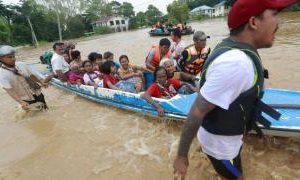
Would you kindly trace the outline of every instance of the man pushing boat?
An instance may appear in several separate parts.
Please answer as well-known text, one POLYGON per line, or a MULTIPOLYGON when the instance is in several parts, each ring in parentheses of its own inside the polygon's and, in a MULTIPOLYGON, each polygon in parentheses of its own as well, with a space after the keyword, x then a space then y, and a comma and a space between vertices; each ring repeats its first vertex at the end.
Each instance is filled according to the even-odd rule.
POLYGON ((228 17, 228 25, 230 32, 230 37, 225 39, 219 44, 216 47, 205 63, 203 70, 200 84, 201 88, 200 93, 190 111, 186 122, 183 128, 180 140, 177 156, 173 164, 175 177, 181 176, 183 180, 187 174, 188 160, 188 152, 193 139, 196 135, 202 147, 202 151, 207 155, 217 173, 225 179, 243 179, 242 165, 240 154, 242 149, 243 139, 243 134, 247 131, 253 129, 260 133, 261 132, 257 125, 257 121, 267 127, 271 124, 262 117, 261 112, 265 112, 269 114, 273 114, 275 119, 280 117, 276 112, 261 101, 263 93, 265 71, 261 63, 257 50, 263 48, 268 48, 272 46, 278 26, 278 13, 283 9, 295 3, 295 0, 237 0, 230 11, 228 17))

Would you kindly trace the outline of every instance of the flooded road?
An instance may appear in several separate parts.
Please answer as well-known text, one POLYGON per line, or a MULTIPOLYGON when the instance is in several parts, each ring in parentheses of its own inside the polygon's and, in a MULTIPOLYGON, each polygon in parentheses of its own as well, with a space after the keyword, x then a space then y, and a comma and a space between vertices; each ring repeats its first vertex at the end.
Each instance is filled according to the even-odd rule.
MULTIPOLYGON (((18 111, 18 105, 0 89, 0 176, 0 180, 5 179, 69 180, 98 179, 158 180, 173 179, 172 163, 176 154, 180 132, 182 124, 174 122, 164 122, 134 113, 95 103, 80 97, 58 89, 54 87, 50 87, 43 91, 50 108, 47 112, 34 112, 26 116, 18 111)), ((245 143, 242 154, 245 179, 300 179, 300 140, 293 138, 276 138, 270 137, 263 139, 250 136, 245 138, 245 143)), ((270 73, 270 80, 267 80, 267 87, 296 90, 300 90, 300 61, 299 57, 300 37, 300 13, 286 13, 281 16, 281 22, 274 46, 270 49, 264 49, 260 51, 263 63, 270 73)), ((84 60, 91 51, 103 52, 108 50, 114 53, 116 59, 123 54, 127 54, 132 62, 139 64, 143 64, 147 53, 152 44, 158 43, 160 38, 149 37, 147 33, 148 29, 143 29, 135 31, 85 38, 77 42, 77 49, 81 51, 84 60)), ((218 179, 206 156, 201 151, 198 143, 195 139, 190 152, 190 165, 188 175, 190 180, 207 179, 218 179)), ((199 23, 192 23, 193 28, 204 31, 212 37, 207 43, 212 47, 228 35, 225 19, 215 19, 199 23)), ((38 57, 46 50, 51 49, 51 43, 37 49, 29 48, 24 48, 18 51, 18 59, 30 63, 37 62, 38 57)), ((184 36, 183 40, 188 44, 192 42, 192 36, 184 36)))

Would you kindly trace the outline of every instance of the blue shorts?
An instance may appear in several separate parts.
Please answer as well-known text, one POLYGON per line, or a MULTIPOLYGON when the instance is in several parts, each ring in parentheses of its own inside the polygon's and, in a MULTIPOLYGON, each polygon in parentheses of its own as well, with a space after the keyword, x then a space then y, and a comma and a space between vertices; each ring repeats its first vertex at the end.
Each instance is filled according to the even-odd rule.
POLYGON ((219 160, 214 158, 214 157, 207 155, 207 156, 210 160, 213 166, 217 173, 223 177, 228 178, 226 179, 232 180, 237 179, 242 176, 242 170, 241 159, 240 155, 241 151, 239 153, 234 159, 230 160, 219 160))

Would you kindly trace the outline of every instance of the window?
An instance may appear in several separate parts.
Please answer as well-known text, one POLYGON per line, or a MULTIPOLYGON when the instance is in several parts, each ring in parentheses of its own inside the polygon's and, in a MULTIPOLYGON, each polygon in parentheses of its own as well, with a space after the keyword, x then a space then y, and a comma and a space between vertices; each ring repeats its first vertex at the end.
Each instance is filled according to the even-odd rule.
POLYGON ((118 20, 116 20, 116 25, 119 25, 120 23, 120 21, 118 20))
POLYGON ((120 23, 125 24, 125 21, 123 20, 120 21, 122 22, 120 23))
POLYGON ((114 21, 110 21, 110 26, 113 26, 114 25, 114 21))

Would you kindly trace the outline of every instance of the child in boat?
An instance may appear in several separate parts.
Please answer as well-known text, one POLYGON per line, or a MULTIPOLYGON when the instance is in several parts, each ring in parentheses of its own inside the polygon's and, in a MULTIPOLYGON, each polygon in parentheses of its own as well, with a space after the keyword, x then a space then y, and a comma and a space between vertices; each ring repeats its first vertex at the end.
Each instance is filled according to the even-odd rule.
POLYGON ((119 59, 121 66, 118 71, 121 80, 123 80, 129 82, 136 84, 135 85, 136 92, 140 92, 143 88, 144 90, 144 82, 143 71, 147 71, 147 69, 139 66, 134 65, 129 63, 129 60, 127 56, 125 55, 121 55, 119 59))
POLYGON ((114 61, 114 54, 112 52, 108 51, 103 54, 103 59, 104 57, 105 61, 112 61, 118 70, 120 68, 120 64, 114 61))
POLYGON ((135 87, 133 83, 124 81, 120 81, 120 78, 116 77, 116 71, 117 71, 114 63, 112 62, 114 61, 106 61, 106 62, 102 64, 101 69, 104 74, 103 79, 103 87, 106 88, 123 91, 135 93, 135 87))
POLYGON ((102 67, 101 66, 105 61, 106 60, 102 59, 102 54, 96 53, 97 52, 92 52, 88 55, 88 59, 92 62, 93 66, 93 70, 96 71, 100 71, 100 68, 98 67, 102 67))
POLYGON ((83 62, 83 67, 85 71, 85 73, 83 77, 84 83, 86 85, 94 86, 95 88, 100 87, 102 87, 102 82, 101 73, 99 71, 95 71, 93 70, 93 66, 91 62, 92 61, 87 60, 83 62))
POLYGON ((152 99, 152 97, 168 99, 171 98, 176 95, 181 85, 180 81, 176 79, 168 79, 167 76, 167 72, 164 67, 159 67, 155 70, 154 75, 154 81, 147 90, 147 91, 141 94, 141 97, 145 99, 145 100, 156 108, 159 116, 161 116, 165 113, 162 107, 152 99))
POLYGON ((80 51, 76 50, 71 52, 71 57, 72 61, 70 63, 71 66, 75 64, 79 66, 79 67, 83 67, 82 66, 83 61, 81 59, 81 55, 80 51))
POLYGON ((80 71, 80 69, 78 65, 76 64, 74 64, 70 66, 70 70, 71 70, 69 74, 68 79, 71 84, 82 84, 83 82, 83 75, 80 71))

